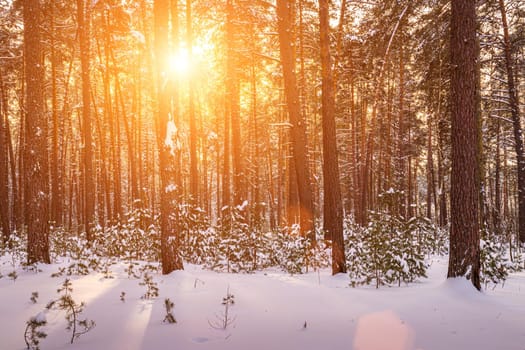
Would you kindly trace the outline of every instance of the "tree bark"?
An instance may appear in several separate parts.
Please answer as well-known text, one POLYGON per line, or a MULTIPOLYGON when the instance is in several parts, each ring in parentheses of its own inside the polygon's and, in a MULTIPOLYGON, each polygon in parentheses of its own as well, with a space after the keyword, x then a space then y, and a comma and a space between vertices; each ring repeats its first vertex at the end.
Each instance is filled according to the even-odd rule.
POLYGON ((325 239, 332 240, 332 274, 342 273, 346 272, 346 266, 344 250, 343 227, 343 212, 340 185, 335 114, 335 99, 333 77, 331 66, 330 44, 329 31, 329 0, 319 0, 319 19, 320 45, 322 76, 322 117, 323 139, 323 176, 324 204, 323 227, 325 239))
POLYGON ((301 113, 295 68, 294 55, 292 39, 292 16, 293 0, 277 0, 278 31, 281 63, 283 72, 286 100, 289 118, 291 123, 291 133, 293 152, 293 156, 295 164, 299 194, 300 208, 301 233, 309 238, 310 240, 315 241, 314 221, 314 211, 312 187, 309 165, 305 122, 301 117, 301 113))
POLYGON ((91 97, 90 88, 90 49, 89 38, 90 34, 89 18, 86 14, 86 10, 84 0, 77 0, 77 16, 79 36, 82 86, 82 107, 83 147, 83 173, 84 195, 84 205, 83 218, 87 241, 93 240, 91 229, 91 225, 95 223, 95 194, 93 177, 93 161, 92 130, 90 110, 91 97))
POLYGON ((54 226, 62 226, 62 187, 60 182, 59 163, 59 123, 58 110, 57 87, 57 61, 55 44, 56 46, 55 10, 55 2, 49 3, 50 9, 51 35, 50 51, 51 69, 51 82, 52 90, 51 94, 52 108, 52 157, 50 165, 51 165, 51 220, 54 226))
POLYGON ((168 274, 173 271, 183 269, 183 261, 179 254, 181 244, 180 239, 180 235, 173 227, 170 217, 173 200, 173 194, 177 192, 172 188, 174 184, 172 167, 174 160, 172 156, 167 142, 168 132, 168 123, 172 122, 169 118, 169 90, 166 86, 164 79, 166 79, 165 72, 167 68, 166 60, 168 43, 169 11, 169 0, 154 0, 154 7, 155 29, 155 48, 157 68, 157 97, 158 103, 157 126, 157 140, 159 156, 159 168, 161 181, 160 196, 161 257, 162 269, 163 274, 168 274))
POLYGON ((49 248, 49 182, 47 143, 47 122, 44 111, 44 101, 43 97, 44 83, 44 71, 41 38, 41 9, 38 0, 23 0, 24 35, 25 79, 26 84, 25 115, 24 164, 24 179, 25 221, 27 225, 28 241, 27 245, 28 263, 32 264, 37 262, 50 263, 49 248))
POLYGON ((10 225, 11 218, 10 213, 11 203, 9 195, 9 137, 8 139, 9 134, 8 129, 9 127, 6 110, 7 99, 5 98, 4 87, 2 76, 0 76, 0 223, 1 237, 4 243, 6 243, 11 233, 10 225))
MULTIPOLYGON (((197 130, 195 112, 194 90, 193 75, 189 80, 189 118, 190 140, 190 188, 191 202, 195 205, 199 206, 199 178, 197 152, 197 130)), ((193 33, 192 30, 192 0, 186 0, 186 29, 188 52, 189 59, 192 60, 193 33)))
POLYGON ((476 34, 477 21, 476 16, 476 0, 453 0, 451 14, 451 31, 450 46, 451 68, 451 90, 450 99, 451 107, 452 161, 451 184, 451 214, 450 251, 448 273, 448 278, 461 277, 465 276, 470 280, 476 289, 480 290, 480 240, 479 217, 480 169, 479 78, 479 68, 478 64, 479 54, 479 45, 476 34))
POLYGON ((499 0, 499 5, 502 21, 505 62, 505 66, 507 74, 507 86, 509 97, 514 137, 514 141, 517 164, 518 192, 518 230, 520 242, 525 243, 525 156, 524 151, 522 129, 520 119, 519 100, 512 61, 512 49, 509 34, 505 5, 503 0, 499 0))

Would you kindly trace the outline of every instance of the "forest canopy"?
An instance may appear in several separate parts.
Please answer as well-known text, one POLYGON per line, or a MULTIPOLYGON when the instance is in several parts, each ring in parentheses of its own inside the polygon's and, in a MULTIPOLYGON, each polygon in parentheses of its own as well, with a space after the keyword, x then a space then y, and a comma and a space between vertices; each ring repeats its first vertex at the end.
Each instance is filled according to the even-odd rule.
MULTIPOLYGON (((454 49, 454 18, 457 1, 429 0, 408 1, 212 0, 121 0, 72 1, 22 0, 0 2, 0 230, 5 244, 12 235, 27 235, 28 262, 50 262, 49 242, 58 230, 94 242, 101 231, 127 221, 131 213, 142 212, 139 228, 157 225, 164 274, 183 267, 183 249, 211 227, 222 240, 238 232, 245 234, 276 232, 306 237, 313 247, 317 242, 331 247, 333 273, 347 271, 344 221, 367 228, 388 216, 403 224, 424 219, 438 229, 447 230, 459 211, 477 214, 468 217, 480 227, 476 231, 484 239, 494 236, 515 246, 525 242, 525 162, 522 127, 525 80, 525 5, 519 0, 468 1, 473 19, 471 66, 472 70, 472 119, 475 145, 461 143, 460 129, 466 125, 455 98, 467 81, 457 60, 466 44, 454 49), (475 192, 472 203, 454 202, 454 171, 453 164, 475 192), (467 176, 468 164, 453 159, 464 146, 473 152, 475 172, 467 176)), ((479 236, 472 244, 479 246, 479 236)))

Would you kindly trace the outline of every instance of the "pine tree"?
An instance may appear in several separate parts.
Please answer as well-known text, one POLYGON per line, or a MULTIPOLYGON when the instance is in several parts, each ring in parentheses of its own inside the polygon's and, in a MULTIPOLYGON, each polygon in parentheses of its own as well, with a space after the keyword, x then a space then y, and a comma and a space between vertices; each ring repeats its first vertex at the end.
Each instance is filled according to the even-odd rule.
POLYGON ((476 33, 477 21, 475 0, 452 0, 450 53, 451 61, 451 88, 450 95, 452 126, 452 157, 450 250, 448 274, 448 278, 460 277, 464 276, 470 279, 476 289, 480 290, 480 246, 479 209, 480 181, 479 102, 479 67, 477 63, 479 58, 479 45, 476 33))

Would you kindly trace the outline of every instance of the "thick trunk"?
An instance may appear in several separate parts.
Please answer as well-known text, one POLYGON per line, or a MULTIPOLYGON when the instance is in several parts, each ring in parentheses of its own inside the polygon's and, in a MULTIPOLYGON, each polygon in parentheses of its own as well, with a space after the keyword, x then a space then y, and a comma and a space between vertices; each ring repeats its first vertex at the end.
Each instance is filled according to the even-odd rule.
POLYGON ((27 225, 28 241, 27 246, 28 264, 39 262, 50 263, 49 248, 49 195, 47 147, 47 121, 45 117, 43 93, 44 87, 43 80, 44 76, 41 40, 41 10, 38 0, 25 0, 23 4, 24 30, 24 51, 25 63, 26 97, 25 102, 26 112, 25 117, 24 166, 25 221, 27 225))
POLYGON ((160 192, 160 219, 161 241, 161 256, 162 270, 163 274, 167 274, 175 270, 183 270, 183 261, 179 254, 181 244, 180 239, 180 234, 174 228, 176 223, 172 222, 170 216, 174 199, 173 196, 177 192, 173 190, 173 158, 166 140, 168 136, 169 110, 169 90, 165 85, 163 79, 165 79, 163 72, 167 68, 165 59, 167 55, 166 49, 168 42, 169 10, 169 0, 155 0, 154 5, 155 27, 155 48, 157 68, 157 89, 158 103, 157 126, 157 140, 159 155, 159 167, 161 183, 160 192))
POLYGON ((479 117, 479 68, 477 64, 479 56, 479 46, 476 35, 477 22, 475 8, 475 0, 452 0, 450 53, 451 59, 451 107, 452 161, 451 184, 451 214, 450 249, 448 278, 465 276, 470 279, 475 288, 480 289, 480 250, 479 243, 480 239, 479 218, 480 168, 479 117))
POLYGON ((54 226, 62 226, 62 188, 59 176, 59 123, 58 110, 57 87, 57 62, 55 44, 55 32, 54 9, 55 3, 50 4, 51 12, 50 20, 51 22, 51 43, 50 47, 51 53, 51 83, 52 118, 52 157, 50 165, 51 165, 51 220, 54 226))

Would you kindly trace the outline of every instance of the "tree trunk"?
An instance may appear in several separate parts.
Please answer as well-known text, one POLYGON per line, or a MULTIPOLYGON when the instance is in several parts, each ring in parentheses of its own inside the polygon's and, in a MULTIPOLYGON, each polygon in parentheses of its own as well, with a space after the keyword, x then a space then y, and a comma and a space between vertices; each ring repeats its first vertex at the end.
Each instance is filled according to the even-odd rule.
POLYGON ((87 241, 93 240, 91 229, 91 225, 95 223, 95 192, 93 177, 93 159, 92 130, 90 110, 91 95, 90 90, 90 49, 89 38, 90 34, 89 21, 89 16, 86 16, 86 9, 84 4, 84 0, 77 0, 77 16, 79 36, 82 85, 82 100, 83 144, 83 163, 84 207, 83 218, 87 241))
POLYGON ((51 82, 52 120, 52 157, 50 165, 51 165, 51 220, 54 226, 62 226, 62 188, 59 176, 59 122, 58 111, 57 88, 57 62, 55 44, 55 35, 56 37, 54 2, 49 4, 51 9, 50 13, 51 31, 51 45, 50 43, 51 57, 51 82))
POLYGON ((337 141, 335 115, 335 101, 333 77, 331 67, 330 43, 329 34, 329 0, 320 0, 319 4, 320 36, 320 44, 322 75, 322 117, 323 139, 323 175, 324 203, 323 228, 326 239, 332 240, 332 274, 336 274, 342 272, 346 272, 346 267, 344 250, 343 227, 343 212, 341 196, 337 147, 337 141))
POLYGON ((27 225, 28 241, 27 245, 28 263, 32 264, 37 262, 50 263, 49 248, 49 197, 47 141, 47 121, 45 117, 43 93, 44 87, 44 71, 41 41, 41 9, 38 0, 23 0, 24 33, 25 81, 26 82, 25 117, 24 164, 25 221, 27 225))
POLYGON ((0 223, 1 237, 4 243, 8 240, 11 233, 10 222, 11 217, 10 214, 11 203, 9 193, 9 150, 8 143, 9 141, 8 137, 9 135, 8 131, 9 125, 6 111, 7 111, 6 105, 7 99, 5 98, 4 87, 2 76, 0 76, 0 223))
POLYGON ((451 14, 451 38, 450 45, 451 67, 451 90, 450 99, 451 107, 452 161, 451 184, 451 217, 450 250, 448 273, 448 278, 466 276, 472 283, 476 289, 480 290, 480 250, 479 243, 480 239, 479 220, 480 165, 479 92, 479 68, 477 63, 479 58, 479 46, 476 34, 477 21, 475 0, 453 0, 451 14))
POLYGON ((293 152, 293 156, 295 164, 299 194, 300 208, 301 233, 313 241, 315 241, 314 221, 314 210, 312 188, 309 165, 305 122, 301 117, 301 113, 295 68, 292 35, 292 29, 293 25, 292 16, 293 0, 277 0, 278 31, 281 63, 283 73, 287 107, 291 125, 291 132, 293 152))
POLYGON ((226 85, 228 102, 230 105, 231 131, 231 150, 233 178, 233 206, 241 205, 245 198, 244 178, 245 176, 242 161, 241 139, 240 100, 240 81, 237 72, 237 66, 236 51, 237 49, 235 32, 239 29, 236 24, 235 0, 227 0, 227 21, 226 25, 227 37, 227 68, 226 85))
POLYGON ((168 135, 168 124, 171 122, 169 118, 169 90, 166 86, 164 79, 167 79, 163 73, 167 70, 166 60, 167 54, 166 49, 168 45, 169 11, 169 0, 154 0, 154 7, 155 29, 155 49, 157 68, 157 93, 158 103, 157 126, 157 140, 159 155, 159 167, 161 181, 160 194, 160 219, 161 241, 161 256, 162 270, 163 274, 168 274, 173 271, 183 269, 183 261, 179 254, 180 246, 180 233, 173 229, 173 224, 170 218, 171 208, 175 191, 173 189, 173 176, 172 167, 174 159, 171 154, 167 139, 171 135, 168 135))
POLYGON ((507 84, 514 136, 514 141, 517 163, 518 193, 518 230, 520 242, 525 243, 525 157, 523 145, 522 130, 520 119, 519 101, 518 94, 512 62, 512 50, 509 33, 504 0, 499 0, 499 7, 502 19, 505 61, 505 66, 507 74, 507 84))
MULTIPOLYGON (((195 205, 199 206, 199 177, 198 170, 197 147, 197 130, 195 112, 194 90, 193 75, 189 80, 189 118, 190 140, 190 190, 191 202, 195 205)), ((186 30, 188 53, 189 59, 192 60, 192 47, 193 43, 192 22, 192 0, 186 0, 186 24, 187 32, 186 30)))

